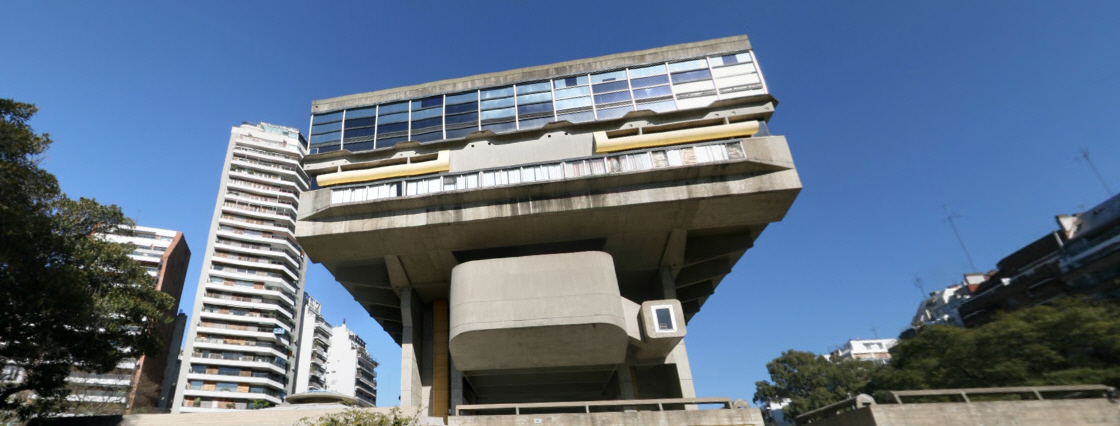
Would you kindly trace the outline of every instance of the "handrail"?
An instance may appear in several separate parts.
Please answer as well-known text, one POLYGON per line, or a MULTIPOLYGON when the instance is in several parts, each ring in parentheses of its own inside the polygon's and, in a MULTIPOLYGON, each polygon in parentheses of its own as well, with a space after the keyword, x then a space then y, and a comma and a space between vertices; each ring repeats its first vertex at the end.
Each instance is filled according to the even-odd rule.
POLYGON ((1053 393, 1062 392, 1066 393, 1079 392, 1099 392, 1106 398, 1117 398, 1116 388, 1110 386, 1097 384, 1095 385, 1063 385, 1007 387, 947 389, 927 390, 915 390, 889 391, 896 403, 903 404, 901 397, 928 396, 960 396, 965 403, 970 403, 969 394, 1032 394, 1039 400, 1045 400, 1043 393, 1053 393))
POLYGON ((626 400, 592 401, 563 402, 529 403, 478 404, 472 405, 458 405, 455 409, 455 415, 458 416, 484 410, 514 410, 514 415, 519 415, 522 409, 576 408, 582 407, 586 413, 591 413, 591 407, 616 407, 639 406, 657 406, 659 411, 665 411, 665 404, 682 405, 713 404, 721 404, 726 409, 732 408, 730 397, 714 397, 712 398, 681 398, 626 400))

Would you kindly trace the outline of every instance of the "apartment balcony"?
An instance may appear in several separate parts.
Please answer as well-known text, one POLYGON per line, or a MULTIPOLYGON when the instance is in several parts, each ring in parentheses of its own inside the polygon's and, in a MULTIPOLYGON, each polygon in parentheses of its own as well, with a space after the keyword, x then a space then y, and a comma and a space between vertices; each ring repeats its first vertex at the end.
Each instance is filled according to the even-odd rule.
POLYGON ((247 147, 238 146, 233 150, 239 154, 263 160, 285 164, 292 167, 298 168, 300 167, 299 160, 294 158, 294 155, 283 154, 272 151, 255 149, 247 147))
POLYGON ((259 270, 252 268, 239 268, 234 266, 218 265, 211 265, 211 269, 207 272, 212 276, 235 280, 262 282, 281 286, 287 289, 290 294, 296 294, 296 289, 294 284, 285 279, 283 273, 259 270))
POLYGON ((250 181, 231 178, 227 180, 227 189, 231 189, 246 192, 250 192, 262 195, 276 197, 294 203, 298 203, 298 195, 296 191, 292 189, 274 185, 266 184, 254 181, 250 181))
POLYGON ((220 239, 215 242, 217 248, 221 249, 228 253, 239 253, 256 257, 263 257, 271 259, 277 259, 287 262, 287 266, 298 269, 301 263, 294 259, 290 253, 282 249, 273 248, 269 246, 262 246, 240 242, 235 240, 220 239))
POLYGON ((294 296, 288 294, 279 290, 259 289, 252 287, 239 285, 231 283, 209 281, 205 283, 207 289, 219 290, 230 292, 235 292, 241 294, 259 296, 266 299, 270 298, 275 300, 275 304, 279 304, 285 306, 295 306, 294 296))
POLYGON ((284 306, 280 305, 278 300, 274 301, 267 300, 251 301, 239 300, 233 296, 228 296, 203 295, 203 301, 212 306, 222 306, 234 308, 241 308, 268 312, 260 312, 261 317, 271 313, 273 317, 278 312, 286 319, 290 321, 295 319, 290 306, 284 306))
POLYGON ((236 152, 230 163, 235 164, 245 167, 263 171, 264 172, 285 176, 289 179, 301 182, 307 182, 307 177, 299 167, 284 166, 266 161, 254 160, 256 159, 239 158, 240 152, 236 152))
POLYGON ((270 386, 278 390, 284 390, 284 385, 278 381, 274 380, 270 378, 250 376, 213 374, 197 373, 190 372, 187 375, 188 380, 195 380, 214 381, 238 383, 240 384, 261 385, 270 386))
POLYGON ((270 224, 258 224, 230 219, 222 218, 218 220, 220 225, 216 235, 226 238, 242 239, 263 244, 275 245, 279 245, 296 253, 300 252, 288 237, 283 235, 292 236, 292 231, 285 227, 277 226, 270 224))
POLYGON ((284 223, 289 222, 294 223, 296 219, 289 215, 279 212, 274 209, 261 207, 252 205, 247 205, 243 202, 239 203, 234 201, 226 200, 222 207, 222 211, 229 214, 234 214, 264 219, 271 221, 284 223))
MULTIPOLYGON (((243 400, 251 401, 256 400, 264 400, 272 402, 275 406, 283 402, 280 398, 281 392, 276 392, 272 394, 266 393, 243 392, 210 390, 194 389, 188 388, 183 390, 184 402, 189 402, 196 398, 211 398, 243 400)), ((213 409, 209 410, 204 407, 192 407, 185 405, 180 408, 180 412, 186 413, 191 412, 218 411, 213 409)), ((221 409, 218 407, 211 407, 217 409, 221 409)))
POLYGON ((283 179, 274 174, 255 173, 251 173, 246 169, 240 169, 236 170, 230 170, 228 174, 229 178, 255 182, 268 185, 281 187, 283 191, 299 192, 305 190, 305 187, 302 187, 295 182, 283 179))
POLYGON ((260 315, 242 315, 209 311, 203 309, 200 313, 201 318, 229 321, 248 322, 259 324, 266 324, 270 326, 279 327, 284 329, 290 333, 292 326, 279 318, 260 315))
POLYGON ((271 271, 283 274, 293 280, 298 280, 298 273, 291 270, 284 262, 246 256, 237 256, 221 252, 215 252, 211 259, 212 263, 220 263, 226 265, 248 269, 254 269, 271 271))
POLYGON ((287 373, 286 368, 269 361, 257 360, 259 358, 252 356, 245 356, 244 359, 224 359, 222 354, 210 354, 211 356, 204 357, 197 355, 190 356, 190 364, 200 364, 220 366, 255 368, 265 368, 282 375, 287 373))
POLYGON ((224 340, 220 340, 204 338, 196 338, 194 345, 195 348, 217 350, 244 352, 248 352, 267 355, 285 360, 288 360, 287 354, 273 347, 246 345, 238 344, 224 343, 224 340))
POLYGON ((224 198, 228 201, 235 201, 241 203, 251 204, 269 208, 281 213, 283 215, 294 214, 299 207, 294 203, 284 202, 274 197, 252 194, 242 191, 236 191, 236 193, 227 192, 224 198))

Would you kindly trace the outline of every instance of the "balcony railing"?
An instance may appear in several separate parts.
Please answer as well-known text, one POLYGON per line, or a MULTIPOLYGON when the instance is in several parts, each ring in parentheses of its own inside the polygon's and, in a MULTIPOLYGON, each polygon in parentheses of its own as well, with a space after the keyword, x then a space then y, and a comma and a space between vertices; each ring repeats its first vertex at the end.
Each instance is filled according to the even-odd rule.
POLYGON ((368 183, 331 189, 331 205, 427 194, 538 182, 559 181, 590 176, 627 173, 740 159, 746 158, 741 140, 731 141, 711 142, 685 146, 663 147, 641 151, 632 151, 622 154, 602 155, 564 161, 476 171, 472 172, 368 183))

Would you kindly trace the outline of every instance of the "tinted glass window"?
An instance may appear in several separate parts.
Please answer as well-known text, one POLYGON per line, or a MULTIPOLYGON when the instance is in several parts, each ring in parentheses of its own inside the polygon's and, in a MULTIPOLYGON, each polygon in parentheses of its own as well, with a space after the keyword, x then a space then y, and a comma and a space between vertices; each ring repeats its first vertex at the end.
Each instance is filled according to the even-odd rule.
POLYGON ((516 90, 517 94, 523 94, 539 92, 545 91, 549 91, 551 87, 550 82, 538 82, 540 83, 520 84, 518 85, 516 90))
POLYGON ((449 105, 445 107, 446 113, 448 114, 452 114, 469 111, 476 111, 478 107, 477 103, 473 102, 469 103, 454 105, 449 105))
POLYGON ((463 123, 475 123, 478 119, 478 112, 471 112, 473 113, 454 115, 447 115, 445 118, 445 123, 448 125, 463 123))
POLYGON ((706 69, 690 71, 677 73, 672 74, 672 80, 674 84, 678 84, 691 81, 703 80, 711 78, 710 71, 706 69))
POLYGON ((630 93, 625 91, 617 92, 600 95, 595 95, 595 104, 601 104, 615 102, 626 101, 630 100, 630 93))
POLYGON ((338 121, 342 119, 342 110, 334 113, 315 115, 313 117, 313 124, 317 124, 326 123, 334 121, 338 121))
POLYGON ((555 79, 553 82, 556 89, 574 86, 585 85, 588 83, 588 76, 575 76, 561 79, 555 79))
POLYGON ((513 87, 507 87, 503 88, 485 90, 481 91, 481 100, 491 99, 511 96, 514 94, 513 87))
POLYGON ((453 95, 448 95, 445 102, 448 105, 458 104, 472 102, 476 102, 478 99, 478 92, 471 92, 467 93, 453 95))
POLYGON ((353 128, 371 126, 375 124, 377 118, 371 117, 370 118, 354 119, 348 119, 345 121, 346 127, 348 131, 353 128))
POLYGON ((626 74, 625 70, 590 75, 591 83, 598 83, 611 81, 626 80, 626 74))
POLYGON ((666 68, 664 64, 660 64, 648 67, 629 69, 629 77, 632 79, 649 76, 662 74, 666 74, 666 68))
POLYGON ((419 100, 412 100, 412 106, 413 110, 428 108, 441 105, 443 104, 443 96, 437 96, 419 100))
POLYGON ((634 89, 633 94, 635 99, 638 100, 646 98, 661 96, 671 95, 671 91, 670 87, 666 85, 667 86, 662 86, 639 89, 634 89))
POLYGON ((656 76, 635 79, 631 80, 631 87, 644 87, 665 84, 669 83, 669 79, 667 75, 660 75, 656 76))
POLYGON ((409 104, 406 100, 406 102, 395 103, 393 104, 381 105, 379 114, 384 115, 400 112, 408 111, 409 104))
POLYGON ((342 122, 336 122, 332 123, 324 124, 320 125, 316 125, 312 127, 312 134, 317 134, 340 130, 341 128, 342 122))
POLYGON ((598 84, 594 85, 593 89, 595 93, 601 93, 621 90, 625 90, 629 88, 627 80, 619 81, 598 84))
POLYGON ((579 87, 574 87, 558 90, 555 91, 555 97, 558 99, 568 98, 578 96, 586 95, 590 94, 590 88, 587 86, 577 86, 579 87))
POLYGON ((657 323, 657 327, 659 331, 667 331, 674 330, 673 317, 671 309, 667 308, 658 308, 654 310, 657 323))
POLYGON ((349 110, 346 111, 346 118, 347 120, 359 118, 372 117, 376 114, 377 109, 372 107, 368 108, 349 110))

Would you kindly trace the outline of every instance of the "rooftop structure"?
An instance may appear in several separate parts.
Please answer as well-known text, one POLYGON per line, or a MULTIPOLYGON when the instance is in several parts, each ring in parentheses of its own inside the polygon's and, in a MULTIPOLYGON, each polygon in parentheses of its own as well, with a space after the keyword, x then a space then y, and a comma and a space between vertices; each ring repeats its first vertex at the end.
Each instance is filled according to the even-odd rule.
POLYGON ((263 123, 246 123, 232 129, 212 220, 207 247, 184 350, 184 356, 172 408, 174 413, 253 408, 264 404, 279 404, 292 387, 293 336, 298 327, 298 314, 303 295, 303 281, 306 261, 294 237, 296 214, 301 192, 307 189, 308 179, 298 164, 306 151, 306 142, 297 130, 263 123))
POLYGON ((890 339, 851 339, 841 347, 830 354, 829 359, 833 361, 852 360, 886 363, 890 358, 889 349, 898 344, 898 339, 888 338, 890 339))
POLYGON ((314 187, 301 195, 296 236, 311 260, 323 264, 402 348, 401 406, 425 406, 432 415, 443 416, 464 405, 695 397, 684 339, 688 324, 767 225, 782 219, 801 187, 785 138, 768 134, 766 123, 778 102, 770 95, 747 37, 739 36, 492 73, 316 101, 312 105, 310 153, 302 163, 314 187))

